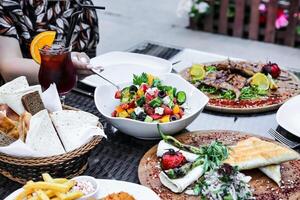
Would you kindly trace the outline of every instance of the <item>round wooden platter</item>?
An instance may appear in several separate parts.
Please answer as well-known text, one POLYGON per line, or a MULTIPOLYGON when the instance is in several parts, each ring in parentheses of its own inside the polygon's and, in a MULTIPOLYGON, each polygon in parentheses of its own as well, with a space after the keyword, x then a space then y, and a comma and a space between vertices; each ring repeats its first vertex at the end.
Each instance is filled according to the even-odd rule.
MULTIPOLYGON (((217 112, 236 114, 242 114, 259 113, 276 110, 284 103, 292 97, 296 96, 296 95, 300 94, 300 81, 298 77, 292 73, 282 69, 280 77, 278 79, 277 84, 279 88, 276 92, 272 92, 272 95, 276 96, 280 98, 280 101, 276 103, 269 102, 263 105, 243 107, 243 108, 237 106, 223 105, 217 105, 213 103, 212 104, 212 100, 209 101, 205 108, 205 109, 217 112)), ((187 80, 189 80, 189 77, 188 72, 189 68, 188 68, 186 69, 185 69, 179 73, 181 76, 187 80)), ((253 103, 260 101, 261 99, 257 100, 252 100, 253 103)))
MULTIPOLYGON (((300 199, 300 160, 296 161, 290 161, 281 164, 282 186, 280 187, 274 182, 257 169, 245 171, 242 172, 252 177, 250 184, 251 188, 254 190, 254 194, 257 200, 273 200, 277 199, 288 200, 293 200, 300 199)), ((162 200, 198 200, 200 197, 195 197, 184 194, 175 194, 167 188, 162 185, 158 176, 161 170, 159 159, 156 155, 157 145, 149 150, 142 158, 139 165, 138 172, 139 179, 141 184, 150 188, 158 194, 162 200)), ((186 133, 180 135, 176 137, 181 142, 195 146, 208 144, 215 140, 221 141, 224 145, 233 145, 240 141, 254 136, 264 140, 280 144, 270 139, 253 135, 235 131, 221 131, 217 130, 215 131, 201 131, 186 133)))

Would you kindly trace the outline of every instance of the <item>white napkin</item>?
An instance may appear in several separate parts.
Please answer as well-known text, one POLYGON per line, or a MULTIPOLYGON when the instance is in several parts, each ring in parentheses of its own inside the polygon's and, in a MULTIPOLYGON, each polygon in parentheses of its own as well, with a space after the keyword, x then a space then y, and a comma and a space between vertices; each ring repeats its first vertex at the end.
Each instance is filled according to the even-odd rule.
POLYGON ((173 150, 181 152, 186 159, 186 160, 190 162, 194 162, 199 156, 195 154, 185 151, 180 150, 174 146, 167 143, 163 140, 162 139, 159 143, 157 150, 157 157, 162 157, 163 154, 169 150, 167 149, 173 149, 173 150))
POLYGON ((56 85, 55 83, 52 83, 47 90, 46 90, 42 93, 41 98, 46 109, 50 112, 61 111, 62 109, 61 101, 60 100, 56 85))

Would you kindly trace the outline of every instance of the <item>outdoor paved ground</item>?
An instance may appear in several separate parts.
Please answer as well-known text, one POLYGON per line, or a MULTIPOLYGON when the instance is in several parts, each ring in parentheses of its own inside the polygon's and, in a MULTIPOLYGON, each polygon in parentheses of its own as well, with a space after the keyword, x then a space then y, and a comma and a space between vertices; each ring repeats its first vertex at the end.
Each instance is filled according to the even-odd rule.
POLYGON ((107 10, 98 12, 100 27, 100 43, 98 47, 98 54, 102 54, 106 52, 117 50, 125 50, 142 41, 148 40, 170 44, 178 46, 192 48, 204 51, 220 54, 231 57, 239 57, 244 59, 265 61, 270 60, 278 63, 282 66, 291 66, 300 68, 300 49, 299 49, 253 41, 202 32, 189 30, 185 28, 187 25, 187 20, 182 18, 178 18, 176 14, 178 0, 93 0, 96 5, 105 5, 107 10))

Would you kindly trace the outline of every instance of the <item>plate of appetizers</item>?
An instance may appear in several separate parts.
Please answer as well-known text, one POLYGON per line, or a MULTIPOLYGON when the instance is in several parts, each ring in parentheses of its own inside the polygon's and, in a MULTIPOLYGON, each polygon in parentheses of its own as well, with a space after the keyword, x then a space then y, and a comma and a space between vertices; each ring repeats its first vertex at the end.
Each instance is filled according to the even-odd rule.
MULTIPOLYGON (((139 54, 135 53, 123 52, 114 51, 96 57, 91 60, 91 64, 96 67, 101 67, 101 70, 99 71, 103 77, 117 84, 120 83, 129 82, 131 79, 133 73, 140 74, 138 73, 146 72, 151 73, 156 75, 163 74, 171 72, 172 68, 172 64, 170 61, 160 58, 152 56, 139 54)), ((108 84, 107 82, 97 75, 92 75, 83 79, 81 82, 91 86, 96 87, 100 85, 104 85, 108 84)))
POLYGON ((102 179, 96 179, 90 176, 79 176, 72 179, 60 178, 52 178, 49 174, 46 173, 42 174, 43 181, 30 181, 26 183, 23 187, 17 190, 7 197, 6 196, 5 200, 19 200, 40 199, 57 199, 80 200, 89 200, 93 199, 108 200, 115 200, 113 199, 122 200, 159 200, 160 198, 153 191, 148 188, 141 185, 136 184, 123 181, 112 180, 102 179))
POLYGON ((220 112, 235 113, 255 113, 269 111, 281 107, 279 106, 292 97, 297 95, 300 93, 299 80, 295 75, 285 70, 283 70, 275 63, 259 63, 244 61, 225 60, 217 62, 204 64, 194 64, 180 72, 183 77, 207 95, 209 96, 210 100, 206 107, 207 109, 220 112))
POLYGON ((300 156, 297 152, 282 145, 270 139, 235 131, 227 131, 215 130, 213 131, 200 131, 181 134, 175 138, 161 133, 163 139, 146 153, 140 162, 138 173, 141 184, 150 188, 154 191, 163 199, 183 200, 186 199, 205 199, 209 200, 222 199, 241 199, 239 200, 260 199, 268 200, 275 199, 300 199, 300 183, 298 179, 300 175, 300 156))

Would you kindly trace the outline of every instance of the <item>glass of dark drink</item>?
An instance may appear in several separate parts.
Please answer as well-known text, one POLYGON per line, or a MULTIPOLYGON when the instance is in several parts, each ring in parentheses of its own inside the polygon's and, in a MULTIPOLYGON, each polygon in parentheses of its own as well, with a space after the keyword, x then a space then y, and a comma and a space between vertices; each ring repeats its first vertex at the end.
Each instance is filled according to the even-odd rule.
POLYGON ((59 94, 63 103, 64 103, 64 99, 66 94, 75 86, 77 79, 76 70, 72 62, 71 57, 71 47, 65 47, 59 44, 53 44, 51 47, 47 46, 43 47, 40 51, 41 59, 41 63, 38 78, 39 76, 39 81, 43 89, 47 89, 50 85, 50 84, 55 83, 59 94))

